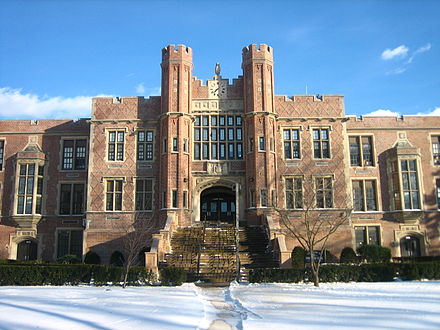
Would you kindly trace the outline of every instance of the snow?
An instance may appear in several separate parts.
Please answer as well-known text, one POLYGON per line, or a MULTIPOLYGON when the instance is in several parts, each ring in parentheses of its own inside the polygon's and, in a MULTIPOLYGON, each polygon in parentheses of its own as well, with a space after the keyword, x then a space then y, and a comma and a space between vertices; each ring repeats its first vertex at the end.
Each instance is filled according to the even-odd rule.
POLYGON ((234 283, 228 288, 200 288, 191 283, 177 287, 91 287, 86 286, 68 287, 0 287, 0 329, 198 329, 330 329, 346 329, 353 328, 376 329, 440 329, 440 281, 415 281, 409 282, 366 283, 341 283, 323 284, 318 288, 305 284, 240 284, 234 283))

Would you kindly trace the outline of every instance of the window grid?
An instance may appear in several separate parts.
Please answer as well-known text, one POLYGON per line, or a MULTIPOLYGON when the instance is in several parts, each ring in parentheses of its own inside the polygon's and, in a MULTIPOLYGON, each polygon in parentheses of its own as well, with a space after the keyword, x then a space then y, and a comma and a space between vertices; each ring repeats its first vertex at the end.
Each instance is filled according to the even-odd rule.
POLYGON ((267 193, 267 189, 261 189, 260 192, 260 201, 261 207, 267 207, 268 203, 267 196, 268 198, 267 193))
POLYGON ((121 211, 122 209, 122 202, 123 184, 123 180, 107 180, 106 183, 106 211, 121 211))
POLYGON ((329 133, 329 129, 325 128, 316 128, 314 129, 313 130, 313 140, 314 158, 319 159, 329 159, 330 157, 330 146, 329 133))
POLYGON ((400 164, 401 166, 401 172, 403 193, 404 207, 406 209, 420 209, 419 191, 418 184, 417 169, 417 165, 416 160, 401 160, 400 164))
POLYGON ((83 230, 58 230, 57 253, 57 258, 61 257, 68 254, 76 255, 77 257, 81 258, 82 254, 83 230))
POLYGON ((243 135, 242 120, 240 116, 226 115, 205 115, 201 116, 196 116, 194 124, 194 160, 239 160, 243 159, 243 135))
POLYGON ((137 160, 140 161, 152 161, 153 159, 154 134, 155 133, 151 130, 142 130, 137 132, 137 160))
POLYGON ((151 210, 153 209, 153 179, 136 179, 136 198, 135 196, 136 204, 136 210, 140 211, 151 210))
POLYGON ((300 146, 299 135, 299 129, 295 128, 290 128, 288 129, 283 129, 284 151, 284 158, 287 159, 297 159, 301 158, 300 146))
POLYGON ((376 184, 375 180, 353 180, 352 183, 352 191, 354 211, 376 211, 377 208, 376 184))
POLYGON ((83 139, 78 140, 71 139, 67 140, 63 140, 62 161, 62 170, 84 170, 86 167, 86 150, 87 140, 83 139))
POLYGON ((4 157, 4 140, 0 140, 0 171, 4 170, 3 169, 4 157))
POLYGON ((316 203, 316 207, 319 208, 333 208, 333 185, 332 178, 330 177, 316 177, 315 180, 316 203))
POLYGON ((290 178, 286 178, 285 182, 286 198, 286 208, 289 209, 302 209, 303 207, 303 197, 302 182, 302 178, 300 177, 294 177, 290 178))
POLYGON ((41 214, 42 204, 43 182, 44 166, 35 164, 20 164, 19 167, 18 186, 17 203, 17 214, 41 214))
POLYGON ((125 135, 125 131, 117 130, 113 130, 108 132, 108 161, 123 161, 124 159, 124 149, 125 135))
POLYGON ((371 136, 349 136, 350 156, 350 165, 353 166, 374 166, 374 164, 372 138, 371 136))
POLYGON ((81 183, 82 184, 76 183, 71 183, 67 184, 60 184, 60 200, 59 215, 75 215, 84 213, 84 189, 85 185, 81 183))
POLYGON ((364 245, 380 245, 380 227, 378 226, 356 226, 355 228, 355 232, 356 248, 359 248, 364 245))
POLYGON ((440 165, 440 136, 433 136, 431 137, 432 147, 433 161, 434 165, 440 165))

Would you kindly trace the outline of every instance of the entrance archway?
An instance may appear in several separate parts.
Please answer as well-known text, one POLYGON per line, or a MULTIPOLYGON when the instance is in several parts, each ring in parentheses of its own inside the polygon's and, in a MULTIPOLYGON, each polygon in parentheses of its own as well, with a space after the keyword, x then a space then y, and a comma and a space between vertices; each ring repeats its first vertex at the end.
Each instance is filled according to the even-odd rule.
POLYGON ((232 189, 225 187, 219 186, 216 186, 203 190, 200 196, 200 221, 217 221, 233 223, 235 222, 236 208, 235 202, 236 203, 235 193, 232 189))
POLYGON ((37 250, 38 244, 34 241, 30 239, 27 239, 20 242, 17 247, 17 260, 26 260, 24 261, 31 260, 37 260, 37 250))
POLYGON ((421 256, 420 239, 414 235, 406 235, 400 239, 400 243, 401 255, 403 257, 416 257, 421 256))

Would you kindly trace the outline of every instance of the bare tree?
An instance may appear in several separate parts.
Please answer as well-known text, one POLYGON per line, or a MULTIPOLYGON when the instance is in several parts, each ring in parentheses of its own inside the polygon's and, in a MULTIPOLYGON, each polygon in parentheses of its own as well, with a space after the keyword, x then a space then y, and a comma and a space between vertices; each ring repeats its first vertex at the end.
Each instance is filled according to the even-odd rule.
POLYGON ((134 220, 132 223, 124 222, 115 223, 114 226, 118 231, 122 233, 121 242, 124 256, 123 265, 124 269, 123 276, 123 288, 125 288, 127 283, 129 273, 131 268, 139 264, 139 255, 148 246, 152 234, 158 230, 157 218, 154 214, 150 213, 139 212, 134 216, 134 220))
POLYGON ((314 285, 319 288, 319 272, 324 253, 328 247, 329 239, 342 225, 347 224, 351 216, 351 208, 346 207, 349 205, 345 192, 340 191, 335 194, 335 181, 333 176, 312 174, 308 176, 304 175, 286 179, 286 209, 274 208, 280 217, 281 223, 285 229, 287 235, 297 240, 298 242, 310 256, 310 264, 314 280, 314 285), (319 250, 317 258, 313 252, 319 250), (334 200, 336 196, 338 200, 334 200))

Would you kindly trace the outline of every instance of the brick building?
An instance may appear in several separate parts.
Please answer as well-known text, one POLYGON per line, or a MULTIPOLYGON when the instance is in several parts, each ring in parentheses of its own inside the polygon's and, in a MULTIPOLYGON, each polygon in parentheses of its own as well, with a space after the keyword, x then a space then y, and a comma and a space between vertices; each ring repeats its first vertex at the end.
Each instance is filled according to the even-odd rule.
POLYGON ((288 266, 291 249, 298 244, 285 233, 273 207, 291 209, 293 214, 301 214, 304 203, 303 187, 307 183, 314 186, 316 207, 324 213, 337 209, 353 209, 350 220, 331 238, 330 250, 337 255, 345 245, 355 248, 363 244, 378 244, 391 248, 393 256, 440 255, 440 117, 409 116, 380 118, 345 116, 343 95, 299 95, 290 97, 275 95, 273 49, 265 44, 245 47, 242 53, 243 75, 231 81, 222 77, 218 65, 214 77, 205 82, 192 76, 193 62, 191 47, 170 45, 162 50, 162 80, 160 97, 102 97, 93 99, 92 118, 76 120, 0 120, 0 199, 1 203, 0 258, 54 260, 66 254, 85 255, 90 249, 99 255, 103 263, 108 263, 112 254, 120 250, 127 227, 135 222, 151 232, 145 243, 148 265, 155 265, 170 249, 170 239, 175 229, 207 221, 239 222, 243 225, 265 225, 281 265, 288 266))

